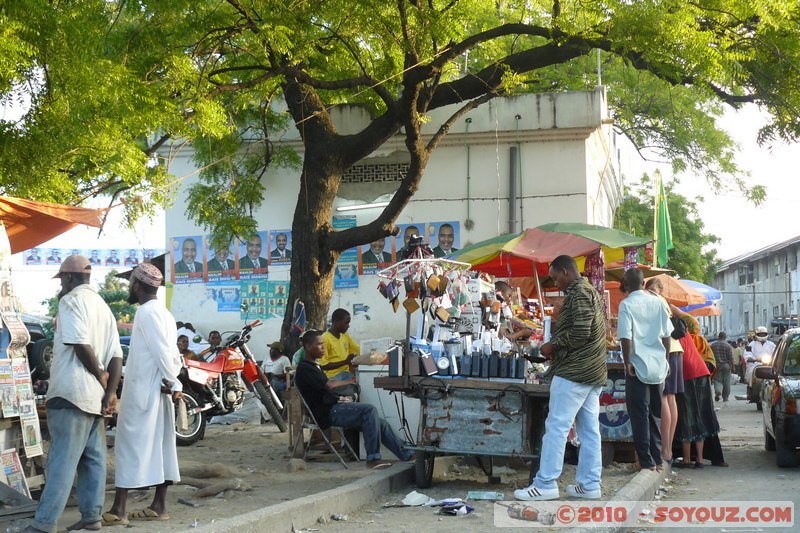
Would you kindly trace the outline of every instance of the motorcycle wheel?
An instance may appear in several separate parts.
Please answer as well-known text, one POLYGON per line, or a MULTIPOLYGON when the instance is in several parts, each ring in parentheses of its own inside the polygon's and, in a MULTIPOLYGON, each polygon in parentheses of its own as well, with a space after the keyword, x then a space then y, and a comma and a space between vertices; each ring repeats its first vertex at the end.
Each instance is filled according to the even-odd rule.
MULTIPOLYGON (((205 411, 188 415, 188 430, 185 432, 181 432, 176 425, 176 441, 178 446, 188 446, 193 444, 204 437, 206 426, 206 414, 205 411)), ((187 411, 198 407, 199 403, 191 393, 183 392, 183 401, 186 403, 187 411)))
POLYGON ((252 385, 261 402, 266 408, 271 418, 271 419, 282 433, 286 432, 288 428, 287 423, 280 412, 271 395, 263 383, 257 381, 252 385))

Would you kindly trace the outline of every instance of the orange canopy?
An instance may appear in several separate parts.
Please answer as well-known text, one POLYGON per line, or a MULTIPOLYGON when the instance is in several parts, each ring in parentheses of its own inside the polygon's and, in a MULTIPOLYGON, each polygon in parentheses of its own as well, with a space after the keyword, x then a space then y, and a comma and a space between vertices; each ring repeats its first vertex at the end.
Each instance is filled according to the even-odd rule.
POLYGON ((12 254, 32 248, 57 236, 80 224, 101 228, 108 208, 94 209, 75 207, 58 204, 40 202, 24 199, 4 196, 0 196, 0 220, 5 226, 9 238, 12 254))

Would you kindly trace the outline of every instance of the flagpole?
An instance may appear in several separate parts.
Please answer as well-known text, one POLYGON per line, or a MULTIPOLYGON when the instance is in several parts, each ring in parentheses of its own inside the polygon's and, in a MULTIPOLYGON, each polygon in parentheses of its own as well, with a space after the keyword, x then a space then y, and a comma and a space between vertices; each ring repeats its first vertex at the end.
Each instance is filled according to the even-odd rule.
POLYGON ((658 251, 658 210, 661 179, 661 174, 659 169, 655 169, 655 183, 654 206, 653 240, 652 266, 657 269, 658 251))

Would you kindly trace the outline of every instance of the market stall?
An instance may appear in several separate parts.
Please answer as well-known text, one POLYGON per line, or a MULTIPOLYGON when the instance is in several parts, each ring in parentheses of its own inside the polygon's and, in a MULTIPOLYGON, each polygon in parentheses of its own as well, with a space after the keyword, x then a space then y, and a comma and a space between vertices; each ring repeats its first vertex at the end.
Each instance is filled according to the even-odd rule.
POLYGON ((379 273, 382 279, 379 289, 396 311, 401 305, 405 310, 407 335, 403 346, 390 350, 390 377, 375 378, 375 387, 395 391, 420 400, 420 422, 414 448, 417 452, 417 484, 424 487, 430 484, 435 456, 440 455, 463 455, 476 457, 488 476, 492 478, 492 457, 516 457, 531 461, 531 476, 536 472, 549 399, 549 386, 540 382, 545 367, 537 362, 538 346, 548 338, 551 308, 544 300, 539 278, 546 275, 548 263, 561 254, 573 255, 603 291, 603 255, 607 253, 635 264, 636 247, 644 245, 647 240, 604 228, 583 225, 587 235, 563 234, 553 228, 547 231, 536 228, 519 234, 503 236, 466 248, 448 260, 435 260, 418 250, 407 259, 379 273), (536 298, 524 299, 495 291, 494 283, 475 271, 501 276, 531 275, 535 278, 536 298), (529 339, 521 343, 504 328, 523 328, 529 339))

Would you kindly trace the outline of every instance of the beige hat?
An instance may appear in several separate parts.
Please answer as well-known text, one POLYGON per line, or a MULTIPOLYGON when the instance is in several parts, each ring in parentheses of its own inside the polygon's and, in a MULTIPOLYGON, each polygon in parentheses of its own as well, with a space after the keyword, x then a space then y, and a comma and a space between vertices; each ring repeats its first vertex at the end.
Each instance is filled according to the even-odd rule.
POLYGON ((86 257, 79 255, 71 255, 64 259, 60 266, 58 273, 53 278, 58 278, 65 273, 91 273, 91 264, 86 257))

